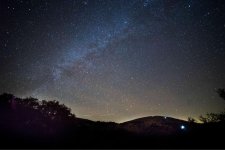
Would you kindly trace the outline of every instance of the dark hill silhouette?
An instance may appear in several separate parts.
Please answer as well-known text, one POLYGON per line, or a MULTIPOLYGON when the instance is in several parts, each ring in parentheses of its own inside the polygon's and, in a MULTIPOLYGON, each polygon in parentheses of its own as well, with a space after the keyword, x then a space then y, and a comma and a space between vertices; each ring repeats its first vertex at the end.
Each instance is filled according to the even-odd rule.
POLYGON ((152 116, 150 117, 146 117, 137 119, 130 121, 125 122, 121 124, 123 128, 131 132, 133 132, 137 134, 146 135, 162 136, 171 135, 182 134, 191 129, 192 128, 192 124, 186 121, 172 118, 170 117, 156 116, 152 116))
POLYGON ((223 138, 219 138, 225 135, 225 126, 224 122, 218 122, 203 124, 199 124, 173 118, 160 116, 146 117, 133 120, 121 123, 93 121, 76 117, 67 106, 56 101, 42 101, 32 98, 18 98, 11 94, 4 94, 0 95, 0 126, 1 148, 225 148, 223 138))

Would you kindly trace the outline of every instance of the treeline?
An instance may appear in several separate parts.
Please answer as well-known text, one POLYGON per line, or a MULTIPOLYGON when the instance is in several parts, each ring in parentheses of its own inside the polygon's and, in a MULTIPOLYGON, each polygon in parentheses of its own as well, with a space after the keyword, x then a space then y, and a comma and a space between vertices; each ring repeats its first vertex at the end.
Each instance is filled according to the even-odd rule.
MULTIPOLYGON (((23 98, 18 98, 11 94, 3 93, 5 94, 0 95, 0 125, 2 132, 6 131, 10 131, 16 134, 28 135, 37 136, 44 136, 57 134, 63 130, 63 131, 75 121, 75 115, 71 113, 71 109, 63 104, 61 104, 57 101, 48 101, 44 100, 40 101, 37 99, 31 97, 22 99, 23 98)), ((8 134, 10 133, 5 133, 8 134)))
POLYGON ((96 121, 98 122, 91 121, 86 119, 78 118, 72 113, 71 114, 71 109, 55 100, 53 101, 39 100, 31 97, 27 98, 18 98, 11 94, 5 93, 0 96, 0 138, 1 144, 0 148, 28 148, 26 147, 35 148, 60 148, 71 147, 82 148, 86 147, 87 148, 95 147, 100 145, 106 147, 108 146, 107 142, 114 143, 110 140, 113 136, 116 141, 125 136, 129 137, 130 134, 120 128, 118 124, 113 122, 104 122, 96 121), (9 143, 13 142, 13 144, 9 143))
MULTIPOLYGON (((225 146, 223 138, 219 138, 225 135, 225 113, 212 113, 200 118, 204 124, 197 124, 194 119, 190 118, 185 130, 186 131, 180 130, 179 135, 172 135, 168 137, 164 136, 158 136, 158 137, 151 135, 151 125, 145 129, 149 130, 150 135, 132 133, 127 130, 123 126, 123 125, 112 122, 96 122, 76 117, 71 111, 71 109, 55 100, 53 101, 39 100, 31 97, 27 98, 18 98, 11 94, 3 93, 5 94, 0 95, 0 137, 1 144, 0 148, 224 148, 225 146)), ((216 90, 220 97, 225 100, 225 90, 223 89, 216 90)), ((142 128, 142 124, 149 124, 144 122, 135 125, 135 127, 142 128)), ((158 126, 157 129, 161 130, 162 126, 158 126)))
MULTIPOLYGON (((225 111, 218 113, 208 113, 205 115, 200 115, 199 117, 199 121, 205 124, 218 123, 225 123, 225 111)), ((216 91, 220 98, 222 98, 225 102, 225 89, 220 88, 216 90, 216 91)), ((188 121, 191 122, 196 122, 196 120, 194 118, 190 117, 188 117, 188 121)))

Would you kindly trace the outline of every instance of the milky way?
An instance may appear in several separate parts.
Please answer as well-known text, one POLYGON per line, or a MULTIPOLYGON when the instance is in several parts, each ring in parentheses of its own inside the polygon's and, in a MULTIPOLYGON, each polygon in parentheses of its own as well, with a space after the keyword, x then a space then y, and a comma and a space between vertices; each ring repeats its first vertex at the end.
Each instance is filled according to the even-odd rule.
POLYGON ((77 116, 94 120, 114 121, 119 122, 139 117, 155 115, 163 115, 186 119, 190 116, 195 117, 208 112, 217 112, 223 110, 225 103, 216 95, 215 88, 225 88, 225 3, 221 0, 71 0, 61 1, 57 0, 51 1, 45 0, 31 1, 19 0, 6 0, 0 2, 0 87, 0 93, 7 92, 23 97, 31 96, 36 98, 50 100, 55 99, 69 106, 77 116))

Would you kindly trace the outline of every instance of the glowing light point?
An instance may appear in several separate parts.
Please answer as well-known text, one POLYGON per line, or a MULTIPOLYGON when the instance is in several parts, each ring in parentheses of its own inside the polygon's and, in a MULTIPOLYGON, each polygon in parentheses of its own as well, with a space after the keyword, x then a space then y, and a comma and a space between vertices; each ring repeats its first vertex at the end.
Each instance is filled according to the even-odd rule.
POLYGON ((181 130, 185 130, 186 127, 183 125, 180 126, 181 130))

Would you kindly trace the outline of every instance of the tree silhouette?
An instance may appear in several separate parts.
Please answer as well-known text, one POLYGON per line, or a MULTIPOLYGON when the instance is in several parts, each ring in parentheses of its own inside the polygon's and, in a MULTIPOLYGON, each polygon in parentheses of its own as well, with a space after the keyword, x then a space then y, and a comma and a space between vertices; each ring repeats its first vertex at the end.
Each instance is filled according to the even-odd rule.
POLYGON ((1 95, 0 96, 0 106, 2 109, 6 108, 10 106, 9 103, 10 105, 10 99, 11 101, 14 97, 12 94, 4 93, 1 95))
POLYGON ((75 115, 71 113, 71 109, 66 106, 63 104, 59 104, 59 102, 54 100, 55 101, 47 101, 43 100, 40 105, 39 108, 44 115, 47 116, 51 117, 51 119, 59 119, 59 120, 67 118, 74 118, 75 116, 75 115))
POLYGON ((22 99, 14 96, 11 94, 5 93, 1 95, 0 96, 0 116, 1 120, 0 124, 0 128, 10 128, 10 130, 23 132, 23 133, 39 135, 56 133, 69 125, 72 125, 75 117, 75 115, 71 113, 71 109, 66 106, 63 104, 61 104, 57 101, 44 101, 46 100, 40 101, 37 99, 30 97, 22 99))
POLYGON ((221 98, 225 100, 225 89, 222 89, 220 88, 215 91, 219 94, 219 95, 221 98))
POLYGON ((221 114, 212 113, 208 113, 208 115, 207 113, 205 117, 201 115, 199 118, 200 121, 204 123, 212 123, 213 121, 213 123, 222 121, 221 114))
MULTIPOLYGON (((206 115, 205 117, 201 115, 199 118, 200 121, 204 123, 210 123, 214 122, 212 123, 219 122, 225 122, 225 112, 220 112, 222 113, 210 113, 206 114, 206 115)), ((216 90, 216 91, 221 98, 225 100, 225 89, 222 89, 220 88, 216 90)))
POLYGON ((196 121, 194 118, 190 117, 188 117, 188 122, 191 123, 195 123, 196 121))

